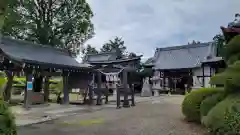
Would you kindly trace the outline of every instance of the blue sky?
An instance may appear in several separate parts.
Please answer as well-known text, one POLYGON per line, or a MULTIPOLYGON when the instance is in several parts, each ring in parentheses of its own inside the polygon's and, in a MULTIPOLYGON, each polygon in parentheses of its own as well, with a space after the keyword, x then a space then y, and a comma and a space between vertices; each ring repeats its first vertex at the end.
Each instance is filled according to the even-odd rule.
POLYGON ((207 41, 211 41, 214 35, 220 33, 220 26, 226 26, 228 22, 234 20, 234 14, 240 11, 240 0, 87 0, 92 8, 94 15, 92 20, 95 26, 95 30, 96 34, 94 38, 90 39, 87 43, 98 48, 104 43, 116 36, 122 37, 129 52, 133 52, 144 55, 144 59, 153 56, 156 47, 162 47, 186 44, 193 40, 198 40, 203 42, 207 41))

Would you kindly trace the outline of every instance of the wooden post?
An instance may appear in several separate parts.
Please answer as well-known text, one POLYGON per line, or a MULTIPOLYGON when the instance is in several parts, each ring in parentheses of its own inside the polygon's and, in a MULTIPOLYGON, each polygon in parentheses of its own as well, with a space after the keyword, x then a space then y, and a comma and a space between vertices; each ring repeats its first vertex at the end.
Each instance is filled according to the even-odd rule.
POLYGON ((33 83, 33 76, 31 70, 27 70, 29 71, 26 71, 26 85, 24 95, 24 107, 25 109, 29 109, 31 107, 32 101, 32 97, 33 83))
POLYGON ((161 71, 161 76, 163 73, 163 88, 164 92, 166 89, 165 85, 166 87, 166 82, 165 78, 166 80, 165 75, 163 71, 161 71))
POLYGON ((94 83, 95 78, 95 74, 93 72, 92 77, 92 84, 90 85, 89 83, 88 88, 88 92, 89 100, 89 104, 92 105, 93 97, 93 92, 95 81, 94 83))
POLYGON ((108 104, 108 100, 109 90, 106 86, 105 92, 104 90, 105 98, 105 104, 108 104))
POLYGON ((121 107, 120 105, 121 101, 120 96, 120 92, 119 85, 116 86, 117 98, 117 107, 115 108, 120 109, 121 107))
POLYGON ((134 84, 132 84, 131 91, 131 106, 135 106, 135 96, 134 98, 135 94, 134 84))
POLYGON ((101 105, 102 104, 101 97, 102 93, 101 89, 102 91, 101 87, 102 81, 102 77, 100 72, 98 72, 97 75, 97 93, 96 91, 97 97, 97 101, 96 105, 101 105))
POLYGON ((45 76, 44 83, 44 101, 47 102, 48 102, 49 96, 49 76, 45 76))
POLYGON ((123 82, 124 94, 124 98, 123 107, 130 107, 128 97, 129 93, 128 95, 129 91, 128 84, 128 73, 125 68, 123 71, 123 82))
POLYGON ((69 104, 69 95, 68 82, 68 73, 64 73, 63 76, 63 90, 64 96, 63 103, 65 104, 69 104))
POLYGON ((204 64, 202 64, 202 87, 205 87, 205 75, 204 64))

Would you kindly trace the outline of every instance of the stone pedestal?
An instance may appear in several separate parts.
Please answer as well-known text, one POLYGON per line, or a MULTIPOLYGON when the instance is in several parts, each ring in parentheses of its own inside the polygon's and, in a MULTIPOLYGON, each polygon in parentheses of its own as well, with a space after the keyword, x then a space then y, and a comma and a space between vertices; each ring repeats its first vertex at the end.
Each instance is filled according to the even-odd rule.
POLYGON ((154 94, 154 96, 159 96, 159 90, 153 90, 154 94))
POLYGON ((113 95, 117 95, 117 89, 115 87, 113 90, 113 95))
POLYGON ((113 90, 113 95, 112 95, 114 100, 117 100, 117 89, 115 87, 113 90))
POLYGON ((199 86, 194 86, 193 85, 192 90, 197 90, 203 87, 199 86))
POLYGON ((148 97, 152 96, 152 92, 150 87, 152 86, 148 83, 148 79, 147 77, 144 81, 141 93, 142 98, 143 97, 148 97))

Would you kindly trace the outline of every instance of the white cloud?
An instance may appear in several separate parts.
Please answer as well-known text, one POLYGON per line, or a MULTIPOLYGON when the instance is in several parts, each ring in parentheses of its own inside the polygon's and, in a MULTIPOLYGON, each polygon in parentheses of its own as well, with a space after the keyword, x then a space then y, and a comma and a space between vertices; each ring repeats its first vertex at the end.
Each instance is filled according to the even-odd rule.
POLYGON ((234 19, 234 14, 240 11, 239 7, 240 5, 240 0, 88 0, 95 15, 93 19, 96 34, 95 37, 87 42, 98 48, 104 43, 116 36, 121 36, 125 42, 129 52, 135 52, 139 54, 142 54, 146 57, 152 57, 156 47, 161 47, 175 45, 185 44, 189 41, 195 40, 206 41, 211 40, 214 35, 220 32, 220 26, 225 25, 234 19))

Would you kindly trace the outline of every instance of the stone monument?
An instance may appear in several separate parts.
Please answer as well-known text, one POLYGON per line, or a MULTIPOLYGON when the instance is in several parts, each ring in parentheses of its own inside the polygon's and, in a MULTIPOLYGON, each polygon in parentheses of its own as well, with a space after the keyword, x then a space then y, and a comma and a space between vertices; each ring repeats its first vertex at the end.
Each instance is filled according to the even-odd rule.
POLYGON ((152 86, 149 84, 149 77, 145 78, 143 81, 143 85, 141 95, 143 97, 148 97, 152 96, 152 92, 150 87, 152 86))

